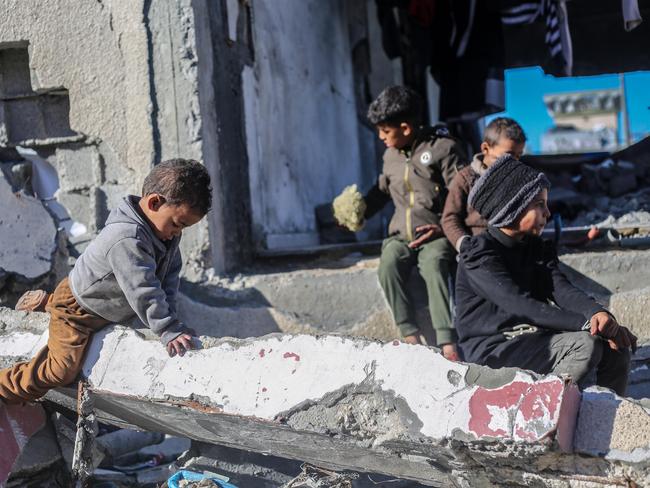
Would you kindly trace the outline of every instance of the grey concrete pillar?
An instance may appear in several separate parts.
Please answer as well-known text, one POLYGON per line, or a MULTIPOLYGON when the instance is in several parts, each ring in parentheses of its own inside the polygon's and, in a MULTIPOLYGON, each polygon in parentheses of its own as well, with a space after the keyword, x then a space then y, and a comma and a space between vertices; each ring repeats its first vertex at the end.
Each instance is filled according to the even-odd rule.
POLYGON ((250 7, 243 4, 237 12, 228 12, 225 1, 193 0, 195 19, 199 69, 199 101, 202 115, 203 159, 212 177, 214 192, 213 208, 210 218, 210 234, 213 266, 218 273, 234 272, 252 259, 253 251, 248 161, 245 132, 244 107, 241 76, 244 65, 252 63, 253 55, 252 37, 250 31, 250 7), (228 14, 237 16, 237 40, 231 40, 228 35, 228 14))

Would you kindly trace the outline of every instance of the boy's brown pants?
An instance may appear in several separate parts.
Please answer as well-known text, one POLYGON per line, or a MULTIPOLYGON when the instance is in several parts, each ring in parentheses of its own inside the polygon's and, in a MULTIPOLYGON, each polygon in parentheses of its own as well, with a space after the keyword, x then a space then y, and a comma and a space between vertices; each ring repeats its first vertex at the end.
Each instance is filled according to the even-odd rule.
POLYGON ((48 344, 30 361, 19 363, 10 368, 0 371, 0 399, 7 403, 21 403, 38 399, 50 389, 73 382, 81 369, 83 358, 92 333, 98 331, 110 322, 104 319, 88 312, 79 306, 71 292, 67 277, 60 283, 49 299, 45 310, 50 313, 49 334, 48 344))

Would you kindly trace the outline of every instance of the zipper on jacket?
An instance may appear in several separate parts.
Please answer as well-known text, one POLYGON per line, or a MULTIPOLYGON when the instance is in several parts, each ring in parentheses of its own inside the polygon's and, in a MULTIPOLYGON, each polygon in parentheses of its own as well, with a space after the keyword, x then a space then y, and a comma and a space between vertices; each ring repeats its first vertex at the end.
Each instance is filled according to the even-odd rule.
POLYGON ((412 215, 412 211, 415 202, 413 189, 409 180, 409 167, 410 157, 406 162, 404 176, 404 181, 408 194, 408 205, 406 209, 406 226, 407 238, 409 242, 414 240, 412 229, 411 219, 412 215))

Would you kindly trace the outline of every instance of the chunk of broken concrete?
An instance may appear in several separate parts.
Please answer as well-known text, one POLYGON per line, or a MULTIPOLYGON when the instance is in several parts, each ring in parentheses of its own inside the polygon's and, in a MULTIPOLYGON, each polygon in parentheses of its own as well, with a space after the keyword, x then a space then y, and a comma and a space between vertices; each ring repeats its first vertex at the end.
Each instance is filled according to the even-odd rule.
POLYGON ((62 459, 61 451, 58 444, 55 431, 51 422, 47 421, 42 429, 41 429, 29 439, 22 453, 15 462, 11 472, 12 478, 20 478, 27 479, 40 473, 46 471, 51 471, 55 465, 62 459))
MULTIPOLYGON (((437 486, 449 485, 451 479, 478 472, 488 481, 507 479, 512 486, 527 486, 521 479, 554 480, 595 473, 604 481, 610 474, 637 481, 644 479, 649 461, 614 460, 603 456, 583 456, 578 464, 576 455, 561 453, 571 447, 580 396, 574 385, 557 376, 541 376, 514 369, 497 370, 447 361, 434 349, 395 342, 384 343, 336 336, 273 335, 243 340, 202 337, 204 349, 189 352, 183 357, 170 358, 158 340, 147 340, 133 330, 115 325, 95 334, 83 366, 100 421, 126 425, 215 444, 309 462, 330 469, 375 472, 437 486)), ((47 336, 32 334, 32 339, 19 341, 22 347, 3 349, 2 354, 28 351, 47 336)), ((8 343, 15 331, 0 339, 8 343)), ((635 409, 632 413, 635 417, 644 412, 635 409)))
POLYGON ((0 445, 2 448, 2 454, 0 457, 0 488, 3 488, 15 462, 24 449, 31 437, 44 427, 46 420, 45 412, 41 406, 37 404, 15 405, 7 405, 0 403, 0 445))
POLYGON ((20 192, 15 193, 2 172, 0 172, 0 226, 2 230, 0 237, 0 272, 15 276, 20 280, 29 282, 42 277, 51 271, 53 266, 53 255, 57 248, 57 230, 52 218, 39 200, 24 193, 20 192))
POLYGON ((620 397, 611 391, 597 387, 593 387, 584 391, 579 413, 575 439, 575 448, 577 452, 594 456, 604 456, 612 460, 650 464, 650 409, 633 400, 620 397))

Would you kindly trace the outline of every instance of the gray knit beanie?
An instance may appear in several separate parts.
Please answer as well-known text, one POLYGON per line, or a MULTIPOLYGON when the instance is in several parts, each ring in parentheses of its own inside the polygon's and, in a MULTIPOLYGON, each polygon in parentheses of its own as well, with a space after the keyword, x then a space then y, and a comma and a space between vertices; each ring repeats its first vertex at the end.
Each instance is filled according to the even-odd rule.
POLYGON ((550 188, 550 182, 544 174, 522 163, 507 153, 496 160, 476 182, 469 193, 468 202, 483 217, 487 220, 489 225, 500 228, 513 224, 534 198, 541 190, 550 188))

